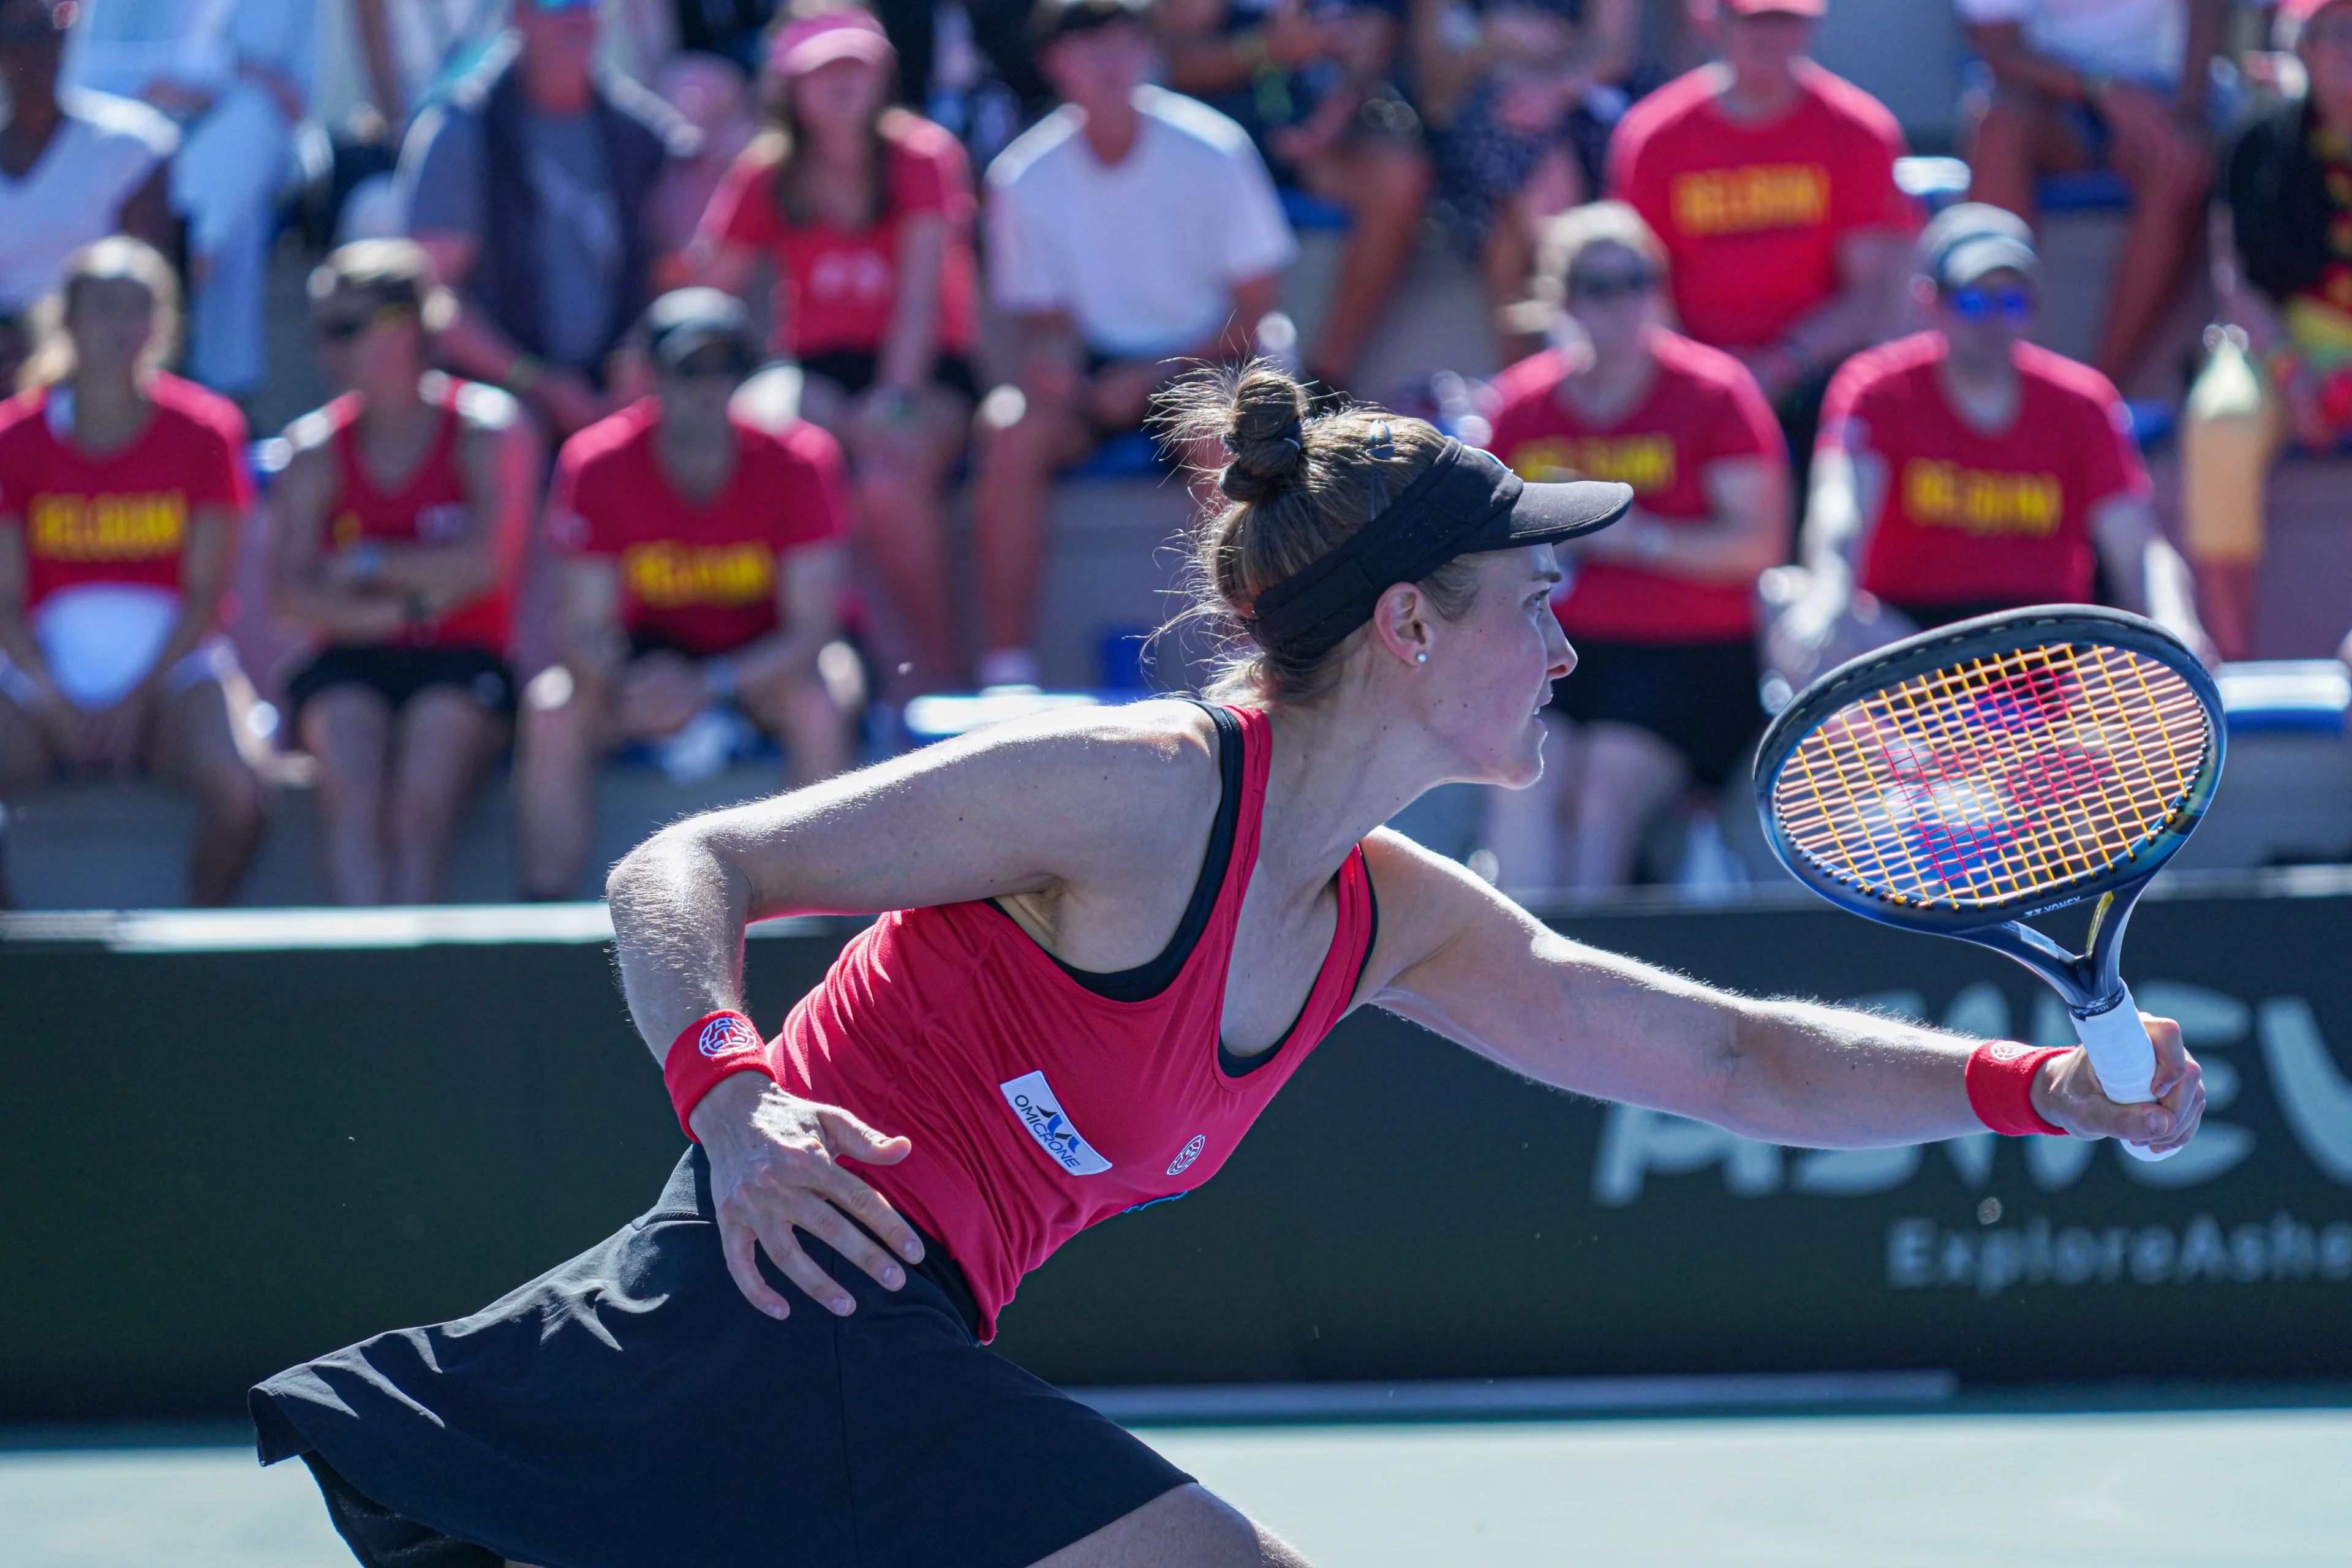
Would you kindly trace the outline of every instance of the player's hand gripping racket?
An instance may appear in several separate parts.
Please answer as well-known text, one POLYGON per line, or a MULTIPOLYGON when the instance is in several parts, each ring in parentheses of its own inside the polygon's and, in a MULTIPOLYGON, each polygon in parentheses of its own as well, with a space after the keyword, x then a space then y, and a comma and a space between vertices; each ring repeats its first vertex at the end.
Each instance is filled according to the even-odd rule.
MULTIPOLYGON (((2219 689, 2182 642, 2148 619, 2091 606, 2050 606, 1979 617, 1897 642, 1826 674, 1794 699, 1766 731, 1755 769, 1759 807, 1774 852, 1799 879, 1839 906, 1888 924, 1960 938, 2006 954, 2038 973, 2063 997, 2105 1094, 2121 1104, 2151 1101, 2155 1055, 2117 963, 2130 910, 2151 876, 2181 847, 2205 810, 2220 776, 2225 743, 2219 689), (2073 953, 2021 920, 2095 898, 2084 952, 2073 953)), ((2162 1157, 2126 1142, 2141 1159, 2162 1157)))

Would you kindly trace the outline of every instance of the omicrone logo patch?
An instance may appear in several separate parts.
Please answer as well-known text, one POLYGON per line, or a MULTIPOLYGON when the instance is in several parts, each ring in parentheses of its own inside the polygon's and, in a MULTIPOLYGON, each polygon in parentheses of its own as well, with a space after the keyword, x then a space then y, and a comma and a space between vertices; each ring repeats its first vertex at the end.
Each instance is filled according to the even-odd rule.
POLYGON ((760 1048, 763 1043, 756 1031, 740 1016, 729 1016, 710 1019, 703 1027, 698 1038, 697 1048, 706 1058, 714 1058, 728 1051, 742 1048, 760 1048))
POLYGON ((1054 1095, 1041 1069, 1001 1083, 1000 1090, 1026 1130, 1055 1163, 1075 1175, 1099 1174, 1113 1168, 1110 1163, 1093 1149, 1077 1131, 1054 1095))

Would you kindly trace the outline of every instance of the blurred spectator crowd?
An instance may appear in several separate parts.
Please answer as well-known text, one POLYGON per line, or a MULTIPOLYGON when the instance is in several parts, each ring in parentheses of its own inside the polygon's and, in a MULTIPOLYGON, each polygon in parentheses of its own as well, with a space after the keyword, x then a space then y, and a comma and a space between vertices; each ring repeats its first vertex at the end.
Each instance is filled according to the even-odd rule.
POLYGON ((1910 631, 2022 604, 2100 600, 2155 616, 2216 662, 2254 650, 2268 478, 2283 452, 2331 453, 2352 430, 2352 0, 1948 0, 1966 49, 1960 179, 1910 153, 1894 112, 1811 60, 1825 0, 0 0, 0 378, 21 390, 0 408, 0 801, 79 775, 152 776, 196 802, 188 900, 229 901, 289 779, 312 786, 326 892, 342 903, 435 901, 476 792, 509 767, 519 897, 569 898, 588 875, 599 777, 623 754, 690 778, 772 743, 788 783, 809 783, 908 742, 894 716, 922 694, 1034 686, 1055 499, 1072 473, 1132 472, 1155 393, 1192 366, 1272 357, 1312 379, 1328 407, 1361 398, 1430 416, 1529 477, 1623 479, 1639 496, 1629 521, 1577 545, 1556 608, 1580 657, 1545 719, 1556 731, 1543 784, 1480 804, 1473 863, 1515 893, 1593 892, 1639 879, 1661 814, 1690 815, 1736 782, 1769 709, 1831 664, 1910 631), (2126 226, 2087 363, 2035 344, 2046 279, 2038 207, 2052 180, 2105 178, 2126 226), (1429 247, 1473 279, 1492 336, 1399 386, 1363 381, 1385 318, 1429 247), (247 416, 273 403, 271 277, 292 251, 324 402, 255 444, 247 416), (2142 451, 2154 416, 2116 389, 2154 381, 2178 437, 2179 506, 2160 507, 2142 451), (1334 252, 1309 332, 1285 308, 1304 228, 1334 252), (2165 325, 2193 285, 2210 289, 2212 325, 2175 364, 2165 325), (360 103, 331 122, 315 103, 327 58, 349 61, 360 103))

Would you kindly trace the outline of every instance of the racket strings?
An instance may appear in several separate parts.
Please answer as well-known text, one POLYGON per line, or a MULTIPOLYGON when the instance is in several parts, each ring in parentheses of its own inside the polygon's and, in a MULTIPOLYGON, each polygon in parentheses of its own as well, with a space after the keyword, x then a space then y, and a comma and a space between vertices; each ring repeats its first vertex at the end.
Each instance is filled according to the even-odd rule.
POLYGON ((1784 763, 1773 792, 1773 809, 1790 845, 1836 879, 1895 900, 1956 908, 2007 903, 2081 881, 2131 858, 2165 829, 2194 785, 2211 741, 2205 708, 2185 679, 2158 661, 2115 647, 2060 644, 1971 659, 1906 679, 1846 705, 1806 735, 1784 763))

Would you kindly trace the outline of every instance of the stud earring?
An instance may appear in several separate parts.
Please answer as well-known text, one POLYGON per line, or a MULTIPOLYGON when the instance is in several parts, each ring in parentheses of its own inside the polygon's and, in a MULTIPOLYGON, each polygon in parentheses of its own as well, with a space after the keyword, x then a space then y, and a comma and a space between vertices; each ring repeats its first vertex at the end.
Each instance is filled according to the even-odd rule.
POLYGON ((1425 650, 1416 652, 1415 664, 1425 665, 1427 661, 1428 656, 1425 650))

